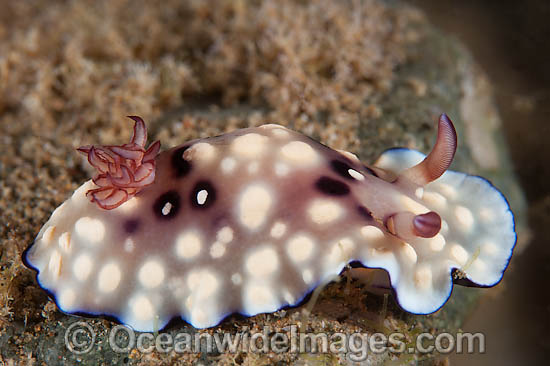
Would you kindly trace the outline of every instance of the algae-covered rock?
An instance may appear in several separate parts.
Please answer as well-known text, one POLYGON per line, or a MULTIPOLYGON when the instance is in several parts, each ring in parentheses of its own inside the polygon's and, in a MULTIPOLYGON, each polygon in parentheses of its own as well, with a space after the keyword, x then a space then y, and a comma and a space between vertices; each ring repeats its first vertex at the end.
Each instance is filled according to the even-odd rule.
MULTIPOLYGON (((160 139, 165 148, 193 138, 215 135, 236 128, 276 121, 308 134, 328 145, 353 151, 365 162, 372 162, 386 147, 405 146, 427 152, 435 139, 435 118, 442 112, 449 114, 457 126, 459 149, 452 168, 489 178, 506 194, 516 215, 518 233, 525 229, 523 197, 512 172, 488 84, 468 53, 458 42, 434 30, 419 11, 399 3, 376 1, 289 1, 153 2, 116 0, 94 2, 3 2, 0 26, 0 136, 3 145, 0 160, 0 322, 0 358, 37 364, 118 364, 141 365, 162 363, 287 364, 304 365, 354 363, 353 353, 209 351, 204 339, 201 348, 185 352, 115 350, 109 339, 116 324, 106 319, 85 319, 60 313, 34 279, 34 273, 22 265, 21 254, 53 211, 90 175, 87 166, 73 148, 88 143, 120 143, 128 140, 131 131, 124 115, 140 115, 148 122, 151 138, 160 139), (91 339, 94 333, 94 344, 89 352, 79 353, 91 339), (85 321, 87 335, 78 331, 78 321, 85 321), (83 344, 70 350, 66 342, 83 344)), ((300 307, 248 318, 234 316, 204 333, 238 332, 267 334, 298 332, 360 334, 404 332, 408 348, 419 332, 456 332, 484 290, 456 286, 448 303, 434 315, 416 316, 401 311, 391 296, 369 293, 362 284, 345 279, 314 294, 311 302, 300 307)), ((363 364, 436 362, 436 353, 369 353, 363 364)), ((172 322, 165 331, 173 339, 184 334, 194 339, 197 330, 181 321, 172 322)), ((115 340, 124 349, 125 334, 122 330, 115 340)))

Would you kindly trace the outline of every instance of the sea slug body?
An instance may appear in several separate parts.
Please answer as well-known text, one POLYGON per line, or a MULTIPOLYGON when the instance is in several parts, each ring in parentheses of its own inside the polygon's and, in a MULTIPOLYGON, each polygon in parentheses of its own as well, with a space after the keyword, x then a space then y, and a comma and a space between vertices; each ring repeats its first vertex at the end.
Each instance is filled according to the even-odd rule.
POLYGON ((136 116, 132 142, 119 146, 86 146, 79 149, 99 172, 93 179, 86 182, 65 202, 55 210, 24 254, 24 263, 37 271, 38 284, 50 292, 61 310, 70 313, 111 316, 139 331, 151 331, 163 328, 171 318, 179 316, 197 328, 213 327, 231 313, 240 313, 249 316, 296 305, 317 286, 339 274, 349 262, 386 270, 398 303, 406 311, 423 314, 434 312, 449 299, 453 284, 453 271, 460 270, 460 282, 485 287, 499 282, 511 256, 516 239, 513 216, 503 195, 483 178, 447 170, 457 147, 456 133, 449 118, 443 114, 439 119, 437 142, 429 156, 407 149, 389 149, 371 166, 364 165, 351 153, 334 150, 299 133, 275 124, 237 130, 220 136, 191 141, 159 153, 160 145, 158 141, 146 148, 147 133, 144 122, 136 116))

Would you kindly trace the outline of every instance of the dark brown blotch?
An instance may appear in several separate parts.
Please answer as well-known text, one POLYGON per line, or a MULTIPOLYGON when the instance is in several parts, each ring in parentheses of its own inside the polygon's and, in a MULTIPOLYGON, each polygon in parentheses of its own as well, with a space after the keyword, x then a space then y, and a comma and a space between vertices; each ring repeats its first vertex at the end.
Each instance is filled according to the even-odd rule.
POLYGON ((315 183, 316 188, 323 193, 328 195, 337 196, 343 196, 349 194, 350 190, 349 186, 344 182, 325 176, 321 176, 315 183))
POLYGON ((176 216, 180 209, 181 205, 180 195, 177 191, 171 190, 173 191, 168 191, 158 197, 153 206, 153 210, 155 215, 159 218, 163 220, 167 220, 171 219, 176 216), (170 207, 163 212, 163 210, 168 203, 170 204, 170 207))
POLYGON ((200 180, 202 181, 198 181, 191 192, 190 201, 193 207, 203 209, 210 207, 215 203, 217 194, 214 186, 209 181, 205 180, 200 180), (198 202, 198 193, 203 190, 204 190, 208 193, 206 199, 202 204, 198 202))
POLYGON ((349 169, 353 169, 350 165, 342 161, 338 160, 332 160, 330 164, 333 171, 335 172, 342 177, 349 180, 356 180, 349 173, 349 169))
POLYGON ((187 175, 191 170, 192 164, 183 157, 184 153, 190 146, 184 146, 177 149, 173 152, 171 160, 171 164, 174 171, 175 178, 181 178, 187 175))
POLYGON ((140 223, 139 219, 130 219, 126 221, 125 221, 123 225, 124 225, 124 229, 126 233, 130 234, 134 233, 139 229, 140 223))

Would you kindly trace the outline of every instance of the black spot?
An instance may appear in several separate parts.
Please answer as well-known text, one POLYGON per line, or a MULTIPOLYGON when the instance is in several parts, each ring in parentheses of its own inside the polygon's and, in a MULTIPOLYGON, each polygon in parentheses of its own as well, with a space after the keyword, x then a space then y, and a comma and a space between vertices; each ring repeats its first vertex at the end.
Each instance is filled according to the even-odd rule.
POLYGON ((199 208, 204 209, 202 208, 207 208, 214 204, 216 197, 216 190, 213 185, 209 182, 205 180, 197 182, 197 183, 191 192, 190 200, 193 207, 199 208), (207 193, 206 199, 203 204, 199 204, 197 194, 204 189, 207 193))
POLYGON ((160 196, 156 201, 153 207, 154 212, 156 216, 162 219, 170 219, 176 216, 180 208, 180 195, 175 191, 168 191, 160 196), (168 203, 170 204, 169 208, 163 214, 163 210, 168 203))
POLYGON ((172 167, 174 171, 176 178, 181 178, 187 175, 190 171, 192 166, 190 162, 183 158, 184 152, 191 146, 184 146, 174 151, 171 159, 172 167))
POLYGON ((356 180, 349 174, 348 169, 353 169, 351 166, 346 163, 339 160, 335 160, 331 161, 331 168, 338 174, 342 177, 351 180, 356 180))
POLYGON ((136 232, 139 227, 140 223, 138 219, 129 219, 131 220, 127 220, 124 224, 124 228, 126 232, 130 234, 136 232))
POLYGON ((347 195, 350 191, 349 187, 346 183, 333 179, 329 177, 323 176, 316 181, 315 186, 322 192, 329 195, 340 196, 347 195))
POLYGON ((365 206, 358 206, 358 211, 361 216, 369 220, 371 220, 373 219, 372 214, 365 206))

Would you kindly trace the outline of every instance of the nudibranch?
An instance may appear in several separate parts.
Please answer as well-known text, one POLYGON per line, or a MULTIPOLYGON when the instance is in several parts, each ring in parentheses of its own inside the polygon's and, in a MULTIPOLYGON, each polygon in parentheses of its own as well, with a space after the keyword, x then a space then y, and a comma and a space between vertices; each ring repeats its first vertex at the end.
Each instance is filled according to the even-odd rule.
POLYGON ((144 122, 137 116, 131 143, 119 146, 87 146, 79 149, 98 171, 97 175, 77 189, 71 197, 55 210, 24 255, 25 264, 37 271, 37 282, 52 295, 60 309, 67 313, 111 316, 139 331, 161 330, 171 318, 180 316, 196 328, 207 328, 219 323, 231 313, 240 313, 249 316, 299 304, 313 289, 340 274, 349 263, 386 270, 399 306, 410 313, 427 314, 437 310, 449 299, 454 281, 484 287, 498 284, 509 262, 516 239, 513 215, 504 196, 485 179, 448 170, 457 146, 456 132, 450 119, 444 113, 439 119, 437 141, 428 156, 410 149, 391 149, 382 154, 372 166, 363 165, 353 153, 334 150, 304 135, 275 124, 237 130, 220 136, 195 140, 159 153, 160 144, 156 142, 146 149, 147 132, 144 122))

